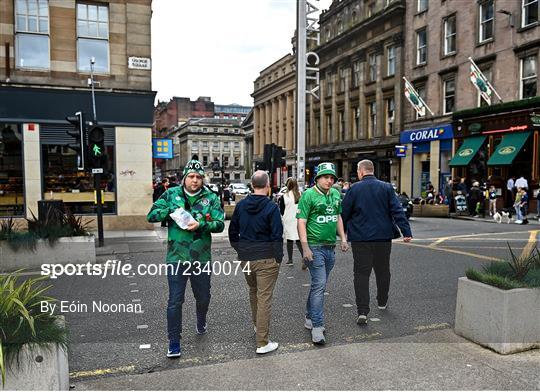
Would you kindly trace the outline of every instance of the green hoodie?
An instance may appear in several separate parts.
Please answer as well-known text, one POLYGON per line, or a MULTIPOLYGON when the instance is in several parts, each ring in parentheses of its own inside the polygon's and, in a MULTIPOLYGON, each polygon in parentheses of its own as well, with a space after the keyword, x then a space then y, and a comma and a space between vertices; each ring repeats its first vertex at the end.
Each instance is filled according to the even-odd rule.
POLYGON ((198 261, 203 265, 211 260, 211 233, 218 233, 224 231, 224 215, 218 196, 206 187, 203 187, 192 203, 190 213, 200 224, 199 228, 193 232, 182 229, 168 216, 179 207, 186 209, 188 194, 184 192, 183 186, 169 188, 153 205, 147 216, 148 222, 159 222, 168 220, 169 224, 168 232, 167 263, 187 263, 198 261))

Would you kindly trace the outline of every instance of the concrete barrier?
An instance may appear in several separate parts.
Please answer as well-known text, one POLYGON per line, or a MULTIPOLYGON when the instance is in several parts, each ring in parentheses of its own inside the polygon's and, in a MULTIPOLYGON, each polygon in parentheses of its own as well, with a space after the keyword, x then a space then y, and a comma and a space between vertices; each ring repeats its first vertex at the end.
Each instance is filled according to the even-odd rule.
POLYGON ((437 205, 425 204, 419 205, 421 204, 414 204, 413 207, 413 216, 418 217, 449 217, 449 206, 441 204, 437 205))
POLYGON ((51 247, 48 241, 44 240, 38 240, 35 251, 19 248, 16 252, 8 245, 6 241, 0 241, 0 272, 8 272, 20 269, 27 269, 32 270, 39 269, 43 263, 51 263, 64 264, 71 263, 76 264, 95 263, 96 259, 95 240, 93 236, 79 236, 77 237, 62 237, 51 247))
POLYGON ((521 289, 504 290, 462 277, 458 282, 457 299, 455 317, 455 333, 478 344, 489 348, 501 354, 509 354, 528 350, 540 347, 540 293, 540 289, 525 288, 521 289))

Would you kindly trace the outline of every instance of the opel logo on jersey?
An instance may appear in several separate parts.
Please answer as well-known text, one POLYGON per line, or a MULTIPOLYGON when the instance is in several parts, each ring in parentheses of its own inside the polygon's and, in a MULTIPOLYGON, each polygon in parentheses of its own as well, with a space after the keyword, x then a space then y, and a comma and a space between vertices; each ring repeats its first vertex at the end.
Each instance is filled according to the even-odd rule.
POLYGON ((318 224, 319 223, 323 223, 336 222, 338 221, 338 216, 336 215, 330 215, 326 216, 318 216, 316 220, 318 224))

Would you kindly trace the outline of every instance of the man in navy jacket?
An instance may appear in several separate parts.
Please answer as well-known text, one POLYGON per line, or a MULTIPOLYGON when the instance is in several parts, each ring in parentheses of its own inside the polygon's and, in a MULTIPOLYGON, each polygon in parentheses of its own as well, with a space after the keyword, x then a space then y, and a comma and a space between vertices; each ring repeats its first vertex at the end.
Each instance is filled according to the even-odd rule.
POLYGON ((390 269, 389 265, 392 239, 400 237, 400 230, 406 243, 412 240, 412 233, 407 218, 391 184, 378 180, 374 175, 374 164, 368 160, 363 160, 358 163, 358 177, 360 181, 353 185, 347 193, 342 204, 342 219, 352 248, 354 263, 354 285, 358 315, 357 323, 364 326, 367 322, 367 316, 370 310, 369 281, 372 268, 376 275, 378 308, 382 310, 387 308, 388 296, 390 281, 390 269))
POLYGON ((270 188, 269 177, 265 171, 256 171, 251 179, 254 193, 239 202, 236 206, 229 227, 229 239, 232 246, 237 252, 239 258, 242 262, 242 269, 245 273, 245 278, 249 287, 250 302, 252 314, 252 320, 256 329, 257 354, 265 354, 278 349, 278 343, 269 340, 269 329, 271 304, 274 287, 277 280, 283 255, 283 228, 280 211, 276 203, 272 202, 267 195, 270 188))

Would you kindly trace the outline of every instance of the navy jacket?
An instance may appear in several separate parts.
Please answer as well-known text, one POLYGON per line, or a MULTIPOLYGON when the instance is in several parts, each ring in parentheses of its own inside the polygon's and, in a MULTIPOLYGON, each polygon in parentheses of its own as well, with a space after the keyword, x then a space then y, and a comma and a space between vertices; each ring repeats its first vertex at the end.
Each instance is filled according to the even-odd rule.
POLYGON ((231 219, 228 233, 231 246, 237 251, 239 259, 243 261, 250 261, 262 259, 275 258, 277 262, 281 262, 283 257, 283 227, 279 207, 266 196, 256 195, 250 195, 237 204, 231 219))
POLYGON ((410 226, 395 192, 391 184, 381 181, 371 175, 365 177, 350 188, 342 203, 342 218, 347 235, 348 241, 388 241, 398 237, 397 226, 404 237, 412 237, 410 226))

